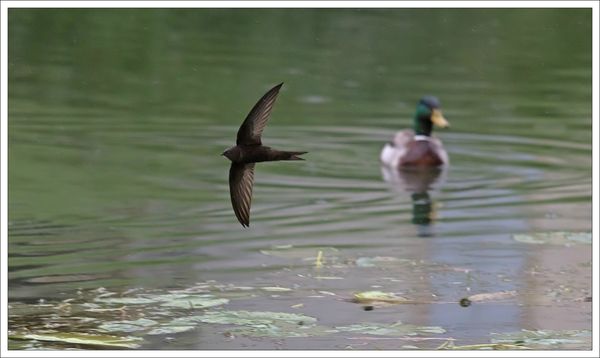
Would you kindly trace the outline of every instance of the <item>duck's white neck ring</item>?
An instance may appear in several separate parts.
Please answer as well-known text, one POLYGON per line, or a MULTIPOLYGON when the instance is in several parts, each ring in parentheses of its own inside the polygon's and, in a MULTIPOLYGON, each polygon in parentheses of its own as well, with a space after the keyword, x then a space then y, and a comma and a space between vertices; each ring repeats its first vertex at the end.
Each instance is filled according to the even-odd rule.
POLYGON ((414 135, 414 140, 417 141, 429 141, 430 139, 430 137, 425 135, 414 135))

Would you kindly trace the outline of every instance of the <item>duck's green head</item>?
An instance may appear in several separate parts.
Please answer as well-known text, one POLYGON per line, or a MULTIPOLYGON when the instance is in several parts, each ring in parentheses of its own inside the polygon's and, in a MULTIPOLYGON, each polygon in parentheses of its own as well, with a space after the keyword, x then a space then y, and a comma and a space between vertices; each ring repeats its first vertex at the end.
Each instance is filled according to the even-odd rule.
POLYGON ((448 127, 449 124, 442 114, 439 100, 433 96, 424 96, 418 103, 414 118, 414 126, 415 134, 430 136, 432 129, 432 124, 442 128, 448 127))

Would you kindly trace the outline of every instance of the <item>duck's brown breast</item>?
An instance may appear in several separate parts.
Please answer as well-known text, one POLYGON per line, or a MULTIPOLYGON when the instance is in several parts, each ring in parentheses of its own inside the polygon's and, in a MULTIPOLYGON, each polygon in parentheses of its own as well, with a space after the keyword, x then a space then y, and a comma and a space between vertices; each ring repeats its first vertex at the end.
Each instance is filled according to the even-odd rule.
POLYGON ((400 159, 400 166, 405 167, 436 167, 445 164, 442 158, 438 152, 438 148, 433 144, 428 141, 413 141, 407 144, 407 151, 400 159))

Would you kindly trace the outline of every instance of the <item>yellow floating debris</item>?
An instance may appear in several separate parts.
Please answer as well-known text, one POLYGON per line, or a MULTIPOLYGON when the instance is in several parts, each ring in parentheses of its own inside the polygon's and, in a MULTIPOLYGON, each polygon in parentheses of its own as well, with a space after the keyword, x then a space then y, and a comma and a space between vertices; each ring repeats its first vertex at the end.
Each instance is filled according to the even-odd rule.
POLYGON ((364 291, 366 292, 355 293, 351 302, 364 304, 371 303, 383 303, 392 304, 411 303, 415 303, 412 301, 410 301, 403 297, 394 295, 393 293, 388 293, 380 291, 364 291))
POLYGON ((322 261, 323 259, 323 251, 321 250, 319 250, 317 256, 315 264, 316 268, 318 268, 322 267, 323 263, 322 261))
POLYGON ((502 291, 490 293, 482 293, 469 296, 460 300, 459 303, 461 306, 465 307, 469 306, 472 302, 476 302, 493 301, 507 299, 512 298, 517 296, 517 292, 513 290, 509 291, 502 291))

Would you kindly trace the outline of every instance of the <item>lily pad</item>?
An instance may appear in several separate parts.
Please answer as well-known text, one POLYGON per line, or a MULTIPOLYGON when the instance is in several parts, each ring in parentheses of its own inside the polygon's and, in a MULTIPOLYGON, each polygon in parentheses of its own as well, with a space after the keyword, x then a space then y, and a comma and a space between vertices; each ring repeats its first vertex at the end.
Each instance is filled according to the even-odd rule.
POLYGON ((592 244, 592 234, 589 232, 540 232, 542 233, 522 234, 517 234, 513 235, 513 239, 519 242, 530 244, 540 245, 544 244, 569 246, 579 244, 592 244))
POLYGON ((138 348, 143 340, 142 338, 134 337, 121 337, 109 335, 79 333, 75 332, 69 333, 55 332, 57 333, 37 333, 15 334, 9 336, 10 339, 30 340, 52 342, 58 342, 71 344, 97 346, 120 348, 138 348))
POLYGON ((437 348, 437 350, 527 350, 531 348, 524 346, 520 344, 515 344, 493 343, 475 344, 469 345, 456 345, 451 341, 447 341, 437 348))
POLYGON ((196 328, 196 326, 176 326, 168 324, 163 326, 155 328, 146 333, 149 335, 174 334, 183 332, 191 330, 196 328))
POLYGON ((207 323, 232 324, 239 324, 243 325, 250 324, 257 324, 281 322, 287 322, 296 324, 300 322, 307 323, 314 323, 318 320, 316 318, 300 314, 293 313, 250 311, 227 311, 208 312, 201 316, 196 316, 196 320, 207 323))
POLYGON ((240 335, 255 337, 293 338, 300 337, 305 337, 322 336, 337 332, 337 331, 330 328, 316 325, 310 325, 306 326, 302 325, 296 325, 288 323, 282 323, 274 325, 267 325, 260 327, 250 327, 244 326, 231 330, 231 332, 240 335))
POLYGON ((124 332, 133 332, 138 331, 145 330, 149 327, 154 326, 158 324, 158 322, 153 320, 141 318, 137 320, 131 321, 127 320, 121 321, 116 321, 108 322, 101 324, 98 328, 105 331, 110 332, 117 332, 115 331, 124 332))
POLYGON ((223 305, 229 303, 229 299, 223 298, 216 298, 211 295, 202 295, 198 296, 190 295, 183 295, 182 297, 178 297, 170 299, 164 296, 159 299, 166 302, 161 304, 162 307, 166 307, 185 308, 192 309, 213 307, 223 305))
POLYGON ((338 331, 359 333, 364 334, 386 336, 404 336, 436 334, 442 334, 446 332, 442 327, 434 326, 421 326, 410 324, 405 324, 399 321, 390 325, 378 323, 364 323, 345 326, 341 326, 335 327, 338 331))
POLYGON ((194 309, 212 307, 226 304, 230 301, 225 298, 216 298, 215 296, 208 294, 175 294, 171 293, 163 294, 154 294, 148 293, 132 297, 100 298, 96 298, 94 302, 108 304, 131 305, 142 305, 159 304, 163 307, 169 307, 189 309, 194 309))
POLYGON ((137 297, 118 297, 114 298, 99 298, 95 299, 96 302, 100 302, 106 304, 130 305, 146 304, 150 304, 156 301, 149 298, 137 297))
POLYGON ((492 336, 491 343, 516 344, 523 344, 527 346, 551 346, 554 348, 569 348, 564 345, 575 345, 580 346, 584 344, 591 346, 591 331, 587 330, 563 330, 559 331, 551 330, 524 330, 508 333, 491 333, 492 336))
POLYGON ((292 313, 249 311, 224 311, 207 312, 202 315, 177 318, 168 323, 165 327, 196 327, 199 323, 231 325, 239 326, 229 331, 242 335, 262 337, 303 337, 330 333, 331 331, 324 327, 315 326, 317 319, 313 317, 292 313))

